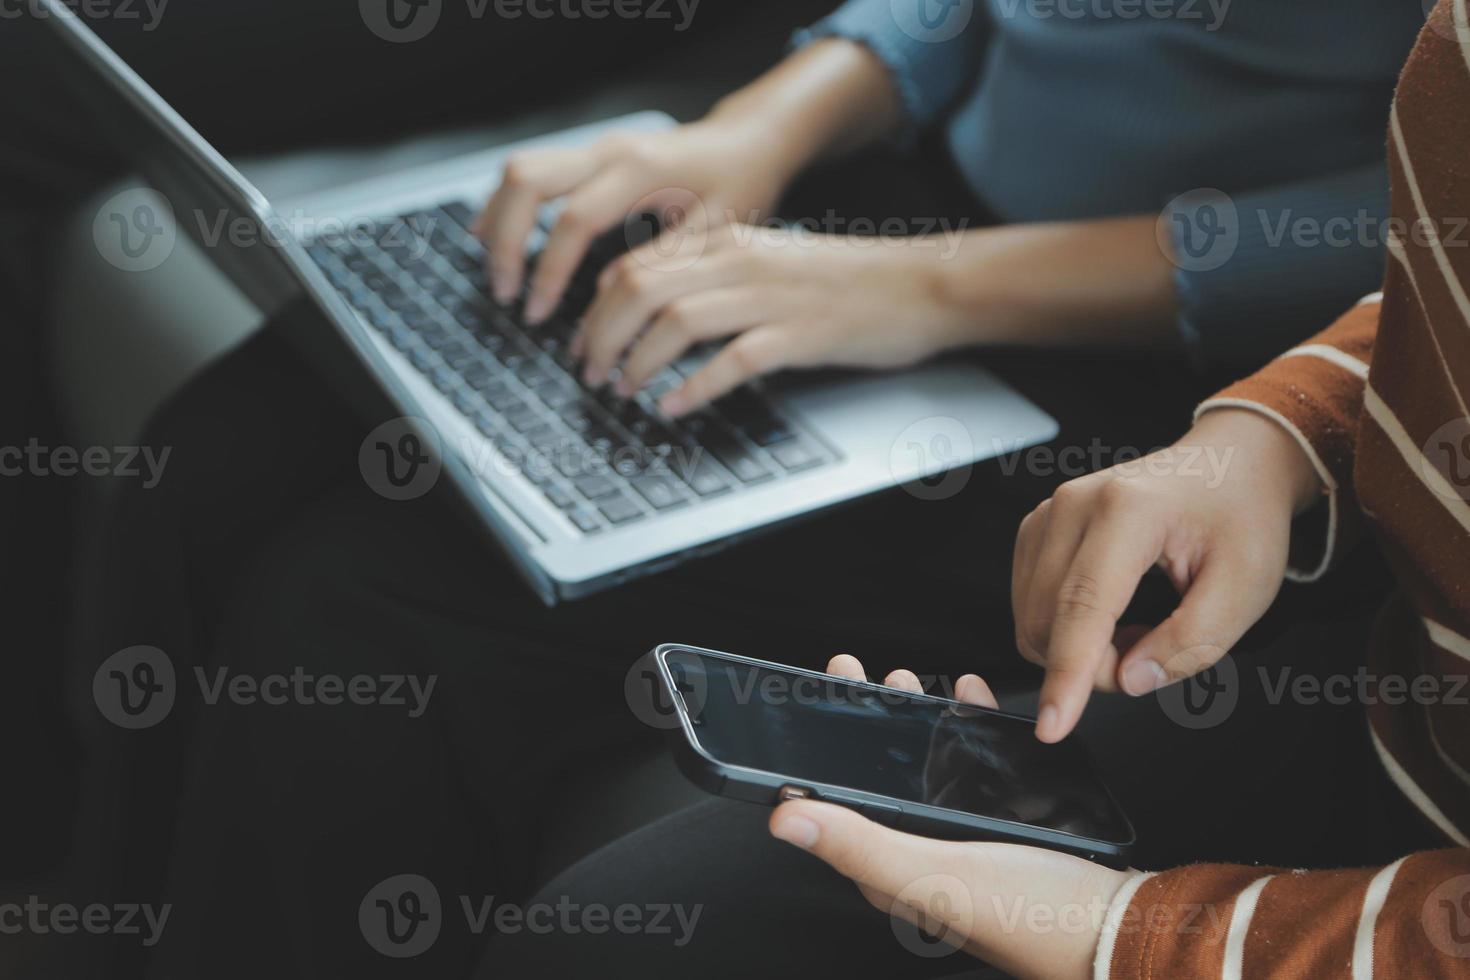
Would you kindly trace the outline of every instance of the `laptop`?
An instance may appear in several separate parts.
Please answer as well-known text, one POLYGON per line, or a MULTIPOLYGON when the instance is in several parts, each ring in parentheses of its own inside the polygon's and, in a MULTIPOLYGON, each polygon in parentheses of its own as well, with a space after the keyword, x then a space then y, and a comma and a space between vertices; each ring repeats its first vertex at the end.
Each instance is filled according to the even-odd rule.
MULTIPOLYGON (((717 550, 766 529, 878 491, 926 480, 1054 437, 1058 427, 1047 414, 979 366, 948 359, 889 375, 833 372, 793 373, 744 388, 677 422, 660 416, 653 403, 709 355, 699 351, 655 377, 649 389, 628 400, 584 387, 567 348, 578 306, 591 300, 594 274, 648 222, 636 221, 601 240, 558 314, 534 329, 523 322, 518 301, 502 307, 489 294, 484 250, 467 228, 497 182, 504 158, 525 144, 505 146, 292 200, 270 202, 58 0, 42 0, 29 8, 40 38, 53 47, 57 77, 74 84, 90 115, 131 157, 167 206, 156 209, 177 226, 164 229, 151 211, 141 228, 192 235, 213 262, 267 315, 304 308, 323 336, 309 348, 325 353, 324 382, 348 380, 372 390, 380 405, 365 426, 360 462, 369 484, 391 498, 447 489, 499 546, 544 603, 572 600, 717 550), (219 235, 217 229, 242 227, 258 233, 219 235)), ((675 124, 661 113, 640 113, 532 141, 565 145, 593 140, 613 129, 653 132, 675 124)), ((144 213, 113 215, 121 226, 144 213)))

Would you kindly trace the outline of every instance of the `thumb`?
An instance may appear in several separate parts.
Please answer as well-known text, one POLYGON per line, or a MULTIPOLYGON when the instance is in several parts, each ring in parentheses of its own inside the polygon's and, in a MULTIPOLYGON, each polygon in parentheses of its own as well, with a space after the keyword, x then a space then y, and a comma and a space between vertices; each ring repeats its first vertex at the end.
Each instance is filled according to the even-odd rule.
POLYGON ((1119 687, 1137 697, 1204 671, 1220 660, 1264 613, 1273 600, 1281 582, 1252 570, 1247 563, 1229 556, 1207 564, 1189 588, 1178 608, 1161 624, 1146 634, 1124 655, 1118 669, 1119 687))
POLYGON ((960 881, 954 874, 966 864, 955 851, 964 846, 911 835, 880 825, 845 807, 816 801, 789 801, 776 808, 768 824, 773 836, 810 852, 868 891, 894 897, 922 912, 935 908, 954 909, 959 898, 967 905, 971 896, 951 894, 960 881))

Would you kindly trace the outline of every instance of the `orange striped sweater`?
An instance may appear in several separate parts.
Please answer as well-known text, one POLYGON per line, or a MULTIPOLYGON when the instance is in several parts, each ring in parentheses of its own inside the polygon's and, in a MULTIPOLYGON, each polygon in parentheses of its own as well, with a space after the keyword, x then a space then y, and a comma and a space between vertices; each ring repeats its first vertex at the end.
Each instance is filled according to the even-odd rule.
MULTIPOLYGON (((1259 411, 1286 427, 1308 452, 1327 490, 1318 533, 1293 542, 1293 578, 1318 578, 1365 524, 1373 529, 1396 573, 1399 589, 1370 640, 1369 676, 1428 677, 1447 692, 1470 671, 1470 250, 1470 20, 1466 0, 1439 0, 1401 77, 1391 121, 1389 154, 1394 210, 1385 287, 1321 334, 1200 406, 1200 413, 1228 405, 1259 411)), ((1386 689, 1367 711, 1373 741, 1387 774, 1454 847, 1409 855, 1384 868, 1311 872, 1201 864, 1131 879, 1108 911, 1094 969, 1097 978, 1470 976, 1470 710, 1446 699, 1389 697, 1386 689), (1201 909, 1217 910, 1208 927, 1183 928, 1201 909)))

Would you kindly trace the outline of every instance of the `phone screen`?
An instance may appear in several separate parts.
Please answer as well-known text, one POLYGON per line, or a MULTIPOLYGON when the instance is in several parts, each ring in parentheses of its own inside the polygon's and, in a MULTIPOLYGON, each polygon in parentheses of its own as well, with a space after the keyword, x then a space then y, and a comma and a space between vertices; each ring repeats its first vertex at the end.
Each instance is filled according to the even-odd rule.
POLYGON ((1075 739, 1048 746, 1035 739, 1031 722, 983 709, 915 697, 890 689, 877 690, 838 679, 757 665, 745 660, 677 649, 664 655, 692 721, 697 745, 720 763, 777 774, 794 782, 809 781, 1051 830, 1111 844, 1128 844, 1132 832, 1075 739))

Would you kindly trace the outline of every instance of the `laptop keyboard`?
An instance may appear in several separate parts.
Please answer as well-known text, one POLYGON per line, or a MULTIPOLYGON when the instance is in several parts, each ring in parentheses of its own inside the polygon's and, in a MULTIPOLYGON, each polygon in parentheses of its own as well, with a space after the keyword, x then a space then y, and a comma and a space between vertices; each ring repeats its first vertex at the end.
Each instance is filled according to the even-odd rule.
POLYGON ((673 422, 661 416, 653 404, 699 365, 686 362, 662 370, 641 393, 625 400, 608 388, 589 389, 579 381, 579 367, 568 351, 577 316, 594 297, 596 273, 624 247, 605 238, 594 247, 557 314, 533 328, 523 323, 520 300, 501 306, 491 296, 483 247, 468 231, 474 215, 464 202, 451 203, 306 244, 308 253, 354 309, 467 417, 497 451, 498 460, 467 460, 487 480, 501 466, 520 472, 582 534, 592 534, 827 465, 836 459, 827 447, 778 410, 755 388, 740 388, 708 408, 673 422))

